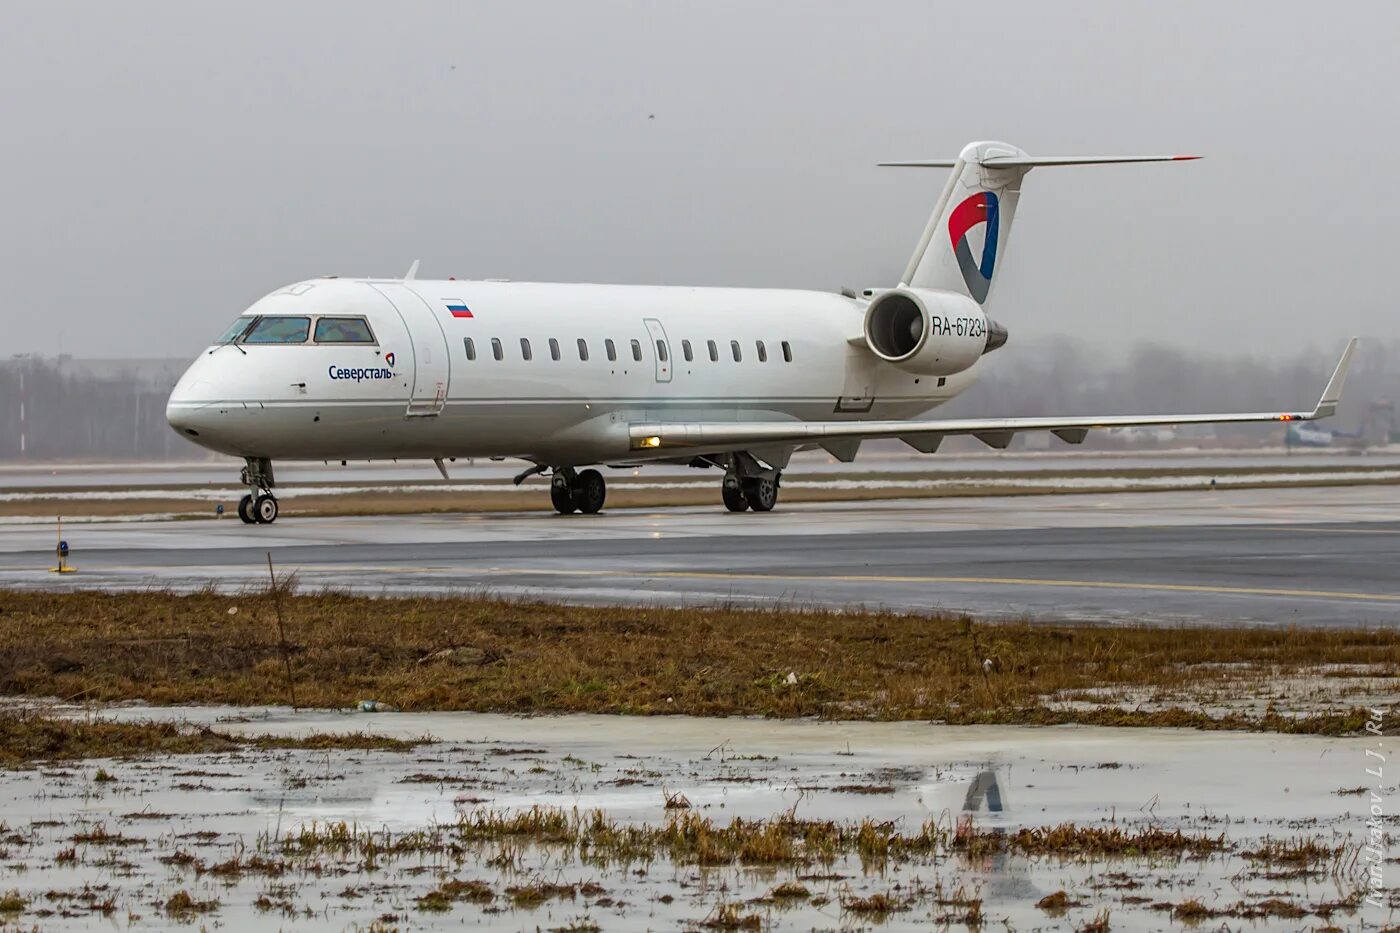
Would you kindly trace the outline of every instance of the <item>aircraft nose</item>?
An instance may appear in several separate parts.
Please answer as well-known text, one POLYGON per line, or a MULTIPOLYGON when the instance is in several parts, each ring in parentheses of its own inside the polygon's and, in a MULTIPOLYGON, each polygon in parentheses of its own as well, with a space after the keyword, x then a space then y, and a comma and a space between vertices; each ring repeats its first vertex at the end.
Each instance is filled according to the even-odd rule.
POLYGON ((167 403, 166 414, 167 423, 178 433, 193 438, 198 438, 205 419, 201 417, 204 409, 208 408, 208 403, 193 400, 199 396, 193 394, 182 397, 179 392, 173 393, 167 403))
POLYGON ((167 423, 178 433, 191 438, 199 438, 208 414, 206 410, 216 399, 215 387, 208 377, 207 367, 197 360, 175 385, 167 402, 166 413, 167 423))

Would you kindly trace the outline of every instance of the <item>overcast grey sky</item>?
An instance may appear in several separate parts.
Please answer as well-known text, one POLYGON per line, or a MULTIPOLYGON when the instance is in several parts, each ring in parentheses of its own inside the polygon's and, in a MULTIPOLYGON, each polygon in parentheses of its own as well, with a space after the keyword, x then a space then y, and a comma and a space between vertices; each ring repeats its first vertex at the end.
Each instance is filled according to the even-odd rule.
POLYGON ((1028 178, 991 312, 1019 338, 1065 332, 1105 346, 1152 336, 1190 346, 1279 352, 1340 346, 1344 334, 1400 337, 1393 289, 1400 112, 1400 4, 1391 2, 955 3, 338 3, 6 3, 0 14, 0 265, 5 281, 1 353, 61 350, 83 356, 191 356, 252 300, 286 282, 323 273, 397 275, 421 257, 423 276, 834 288, 892 284, 904 267, 946 173, 874 168, 879 159, 951 157, 970 139, 1001 138, 1039 154, 1193 152, 1208 158, 1193 164, 1035 170, 1028 178))

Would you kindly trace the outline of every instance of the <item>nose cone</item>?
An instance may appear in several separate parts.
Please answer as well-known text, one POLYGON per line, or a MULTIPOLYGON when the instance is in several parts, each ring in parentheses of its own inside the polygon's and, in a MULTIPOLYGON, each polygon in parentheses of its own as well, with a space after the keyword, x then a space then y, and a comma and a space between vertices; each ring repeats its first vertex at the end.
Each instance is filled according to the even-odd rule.
POLYGON ((172 396, 167 404, 166 413, 167 422, 174 431, 195 440, 199 437, 200 420, 198 416, 197 409, 187 404, 179 402, 172 396))
POLYGON ((205 410, 216 400, 215 387, 208 379, 207 367, 202 358, 191 365, 175 386, 167 402, 166 415, 168 424, 179 434, 200 443, 201 429, 205 421, 205 410))

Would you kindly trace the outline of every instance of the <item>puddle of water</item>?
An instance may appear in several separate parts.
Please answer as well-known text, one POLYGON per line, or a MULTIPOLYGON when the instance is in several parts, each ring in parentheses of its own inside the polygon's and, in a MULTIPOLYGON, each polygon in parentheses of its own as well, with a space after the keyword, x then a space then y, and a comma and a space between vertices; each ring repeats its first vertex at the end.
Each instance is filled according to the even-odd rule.
MULTIPOLYGON (((1080 925, 1108 908, 1113 930, 1179 926, 1161 906, 1198 898, 1208 909, 1278 898, 1308 911, 1356 892, 1371 796, 1337 793, 1370 784, 1367 740, 1087 728, 948 728, 916 723, 841 723, 578 716, 524 718, 460 713, 416 714, 126 706, 103 711, 110 718, 179 720, 250 735, 361 731, 439 740, 410 752, 264 751, 79 763, 0 774, 0 892, 14 890, 30 902, 17 923, 86 927, 108 907, 115 926, 161 927, 207 921, 233 926, 339 930, 351 925, 517 929, 683 929, 732 916, 756 916, 763 929, 923 928, 965 922, 976 900, 984 923, 1024 928, 1080 925), (826 862, 771 867, 679 865, 660 855, 627 863, 596 862, 574 848, 508 840, 464 841, 458 822, 475 812, 556 807, 570 814, 598 809, 622 827, 663 826, 682 795, 694 813, 720 826, 792 813, 800 820, 883 823, 908 836, 929 822, 947 832, 963 820, 982 830, 1077 824, 1225 836, 1233 851, 1204 857, 1062 859, 995 851, 981 856, 941 849, 883 862, 851 851, 826 862), (1345 851, 1304 871, 1251 861, 1242 855, 1265 839, 1304 836, 1345 851), (343 823, 377 835, 375 845, 286 847, 303 829, 343 823), (488 886, 432 912, 422 899, 447 877, 488 886), (197 902, 219 901, 211 913, 169 913, 164 905, 181 890, 197 902), (1035 906, 1040 899, 1062 889, 1075 904, 1058 920, 1035 906), (558 887, 536 906, 516 902, 541 881, 558 887), (766 896, 784 882, 806 888, 807 896, 774 900, 766 896), (885 915, 858 910, 883 895, 898 909, 885 915), (392 853, 406 839, 418 846, 392 853)), ((1333 923, 1385 922, 1390 907, 1337 908, 1333 923)), ((1322 924, 1313 917, 1255 921, 1300 926, 1322 924)))

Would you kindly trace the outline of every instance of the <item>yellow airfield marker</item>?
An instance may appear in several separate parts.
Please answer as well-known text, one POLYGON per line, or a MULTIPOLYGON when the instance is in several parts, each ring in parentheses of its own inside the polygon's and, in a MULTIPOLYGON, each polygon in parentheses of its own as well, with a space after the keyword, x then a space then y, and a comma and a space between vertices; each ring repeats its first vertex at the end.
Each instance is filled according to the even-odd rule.
POLYGON ((69 545, 63 538, 62 532, 61 515, 57 519, 58 540, 56 550, 58 564, 55 568, 50 566, 49 571, 61 574, 77 572, 76 568, 67 563, 69 552, 69 545))

